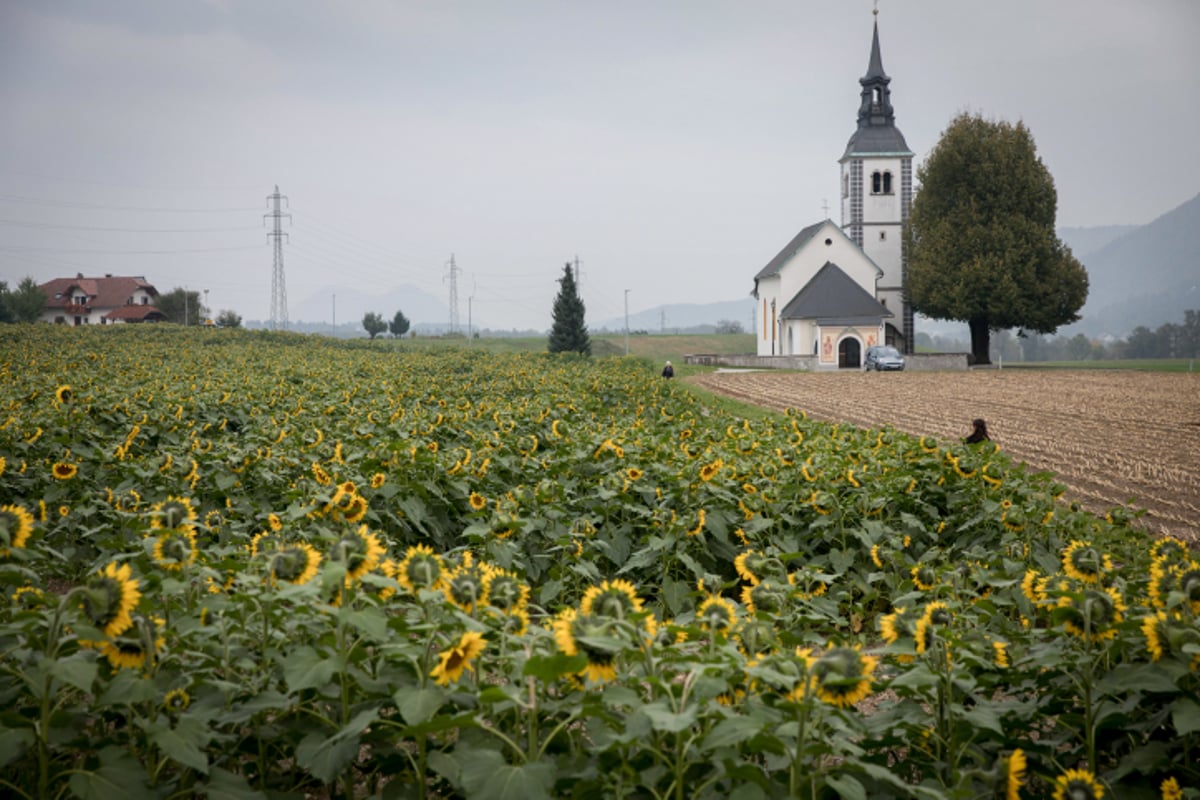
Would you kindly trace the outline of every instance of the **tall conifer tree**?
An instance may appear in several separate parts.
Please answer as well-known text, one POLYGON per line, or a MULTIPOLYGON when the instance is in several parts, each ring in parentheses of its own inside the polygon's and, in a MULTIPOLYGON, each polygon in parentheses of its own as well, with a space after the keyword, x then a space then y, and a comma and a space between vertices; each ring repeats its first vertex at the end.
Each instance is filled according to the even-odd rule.
POLYGON ((560 290, 554 301, 553 312, 553 322, 549 338, 548 352, 576 352, 586 355, 591 355, 591 345, 585 322, 585 306, 578 294, 574 275, 569 261, 565 266, 563 276, 560 280, 560 290))

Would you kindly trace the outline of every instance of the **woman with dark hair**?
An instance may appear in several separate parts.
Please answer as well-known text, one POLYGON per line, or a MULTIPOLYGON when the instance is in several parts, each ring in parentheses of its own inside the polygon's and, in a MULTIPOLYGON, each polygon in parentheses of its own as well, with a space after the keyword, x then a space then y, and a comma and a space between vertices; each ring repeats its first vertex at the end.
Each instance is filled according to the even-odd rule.
POLYGON ((973 429, 972 433, 965 438, 964 442, 968 444, 973 444, 985 441, 990 441, 985 420, 978 418, 972 421, 973 429))

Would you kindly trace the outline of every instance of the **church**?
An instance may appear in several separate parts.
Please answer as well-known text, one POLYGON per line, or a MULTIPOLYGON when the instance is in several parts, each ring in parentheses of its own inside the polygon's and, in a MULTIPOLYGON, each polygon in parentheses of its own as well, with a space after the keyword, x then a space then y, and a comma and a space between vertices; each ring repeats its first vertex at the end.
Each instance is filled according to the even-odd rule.
POLYGON ((839 162, 841 174, 841 225, 827 219, 802 229, 754 278, 758 356, 795 355, 815 356, 818 369, 859 368, 866 347, 885 343, 911 354, 914 336, 912 311, 904 289, 908 262, 901 234, 912 204, 912 154, 896 125, 888 78, 883 68, 876 17, 867 72, 860 80, 861 98, 856 127, 839 162))

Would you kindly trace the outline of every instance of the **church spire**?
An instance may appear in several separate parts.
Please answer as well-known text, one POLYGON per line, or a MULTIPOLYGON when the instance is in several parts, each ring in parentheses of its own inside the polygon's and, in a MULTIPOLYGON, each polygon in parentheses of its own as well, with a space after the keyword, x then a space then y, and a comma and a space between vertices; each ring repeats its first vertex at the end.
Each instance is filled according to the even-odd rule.
POLYGON ((860 104, 857 117, 857 129, 850 139, 844 158, 854 153, 908 152, 904 137, 895 126, 895 114, 890 95, 890 78, 883 69, 877 15, 879 10, 875 8, 874 15, 872 45, 866 74, 860 80, 860 104))

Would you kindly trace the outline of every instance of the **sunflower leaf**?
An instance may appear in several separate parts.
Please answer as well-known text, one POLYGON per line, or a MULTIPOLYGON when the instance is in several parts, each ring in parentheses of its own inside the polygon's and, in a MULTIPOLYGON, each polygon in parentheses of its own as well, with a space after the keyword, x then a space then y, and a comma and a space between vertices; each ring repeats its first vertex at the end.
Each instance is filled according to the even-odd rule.
POLYGON ((340 666, 334 659, 324 657, 309 645, 292 651, 283 665, 285 679, 290 691, 299 691, 309 688, 319 688, 329 683, 340 666))
POLYGON ((585 654, 569 656, 559 653, 549 656, 534 656, 529 658, 524 665, 523 676, 532 676, 543 682, 548 683, 553 681, 564 675, 577 673, 586 668, 588 663, 585 654))
POLYGON ((204 787, 204 794, 210 800, 265 800, 266 795, 252 788, 243 776, 214 766, 211 771, 209 780, 204 787))
POLYGON ((432 718, 444 702, 446 694, 440 687, 434 686, 421 687, 413 686, 399 688, 393 695, 393 699, 406 723, 410 725, 416 725, 427 721, 432 718))

